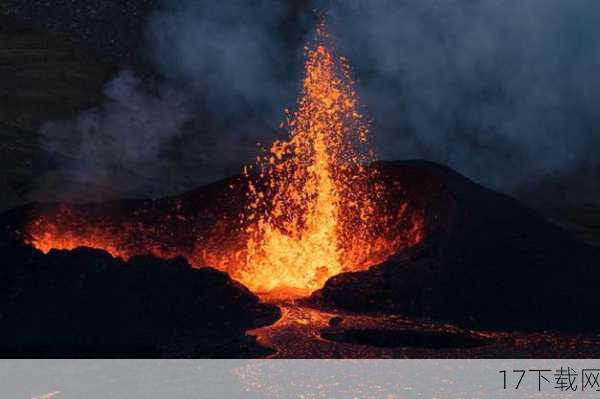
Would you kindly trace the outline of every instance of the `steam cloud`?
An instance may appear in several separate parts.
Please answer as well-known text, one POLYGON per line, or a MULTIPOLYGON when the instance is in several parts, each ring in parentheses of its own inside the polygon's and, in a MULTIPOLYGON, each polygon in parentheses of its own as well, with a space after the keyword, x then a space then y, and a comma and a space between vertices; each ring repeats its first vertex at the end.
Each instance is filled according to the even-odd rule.
POLYGON ((362 79, 365 98, 377 127, 383 156, 387 158, 426 158, 443 162, 479 181, 508 191, 547 175, 569 173, 583 167, 595 168, 600 161, 596 150, 600 144, 598 107, 600 98, 600 39, 597 22, 600 17, 600 3, 592 1, 530 0, 511 2, 495 0, 404 1, 338 2, 330 11, 341 46, 362 79))
MULTIPOLYGON (((58 154, 62 159, 62 165, 70 180, 80 183, 92 184, 101 190, 116 185, 122 185, 106 195, 118 193, 135 193, 135 189, 129 186, 132 182, 143 177, 147 179, 146 184, 156 179, 147 177, 156 176, 159 155, 168 141, 179 134, 183 125, 190 117, 186 104, 185 95, 168 86, 161 87, 158 94, 152 95, 144 91, 138 77, 129 70, 124 70, 106 85, 104 92, 107 101, 100 107, 86 111, 73 120, 48 122, 41 129, 41 134, 44 139, 44 148, 52 154, 58 154), (121 181, 114 181, 118 175, 121 181)), ((93 192, 97 196, 103 193, 93 192)))
POLYGON ((526 0, 510 3, 498 0, 440 0, 275 2, 221 2, 188 0, 165 6, 151 15, 147 27, 149 59, 165 80, 155 95, 141 92, 132 73, 123 73, 107 86, 108 105, 81 115, 78 120, 45 126, 46 135, 55 137, 58 130, 79 130, 82 152, 106 162, 94 163, 95 173, 103 173, 118 164, 134 170, 153 162, 157 165, 150 173, 161 175, 167 169, 164 152, 178 142, 182 143, 175 153, 177 167, 191 175, 187 187, 234 172, 239 164, 251 160, 257 141, 266 142, 275 136, 283 107, 293 107, 302 67, 302 47, 310 35, 315 8, 326 9, 337 50, 347 56, 358 80, 358 89, 372 119, 380 157, 388 159, 423 158, 444 163, 484 184, 509 191, 549 175, 600 169, 599 147, 600 95, 600 36, 598 30, 600 3, 594 0, 526 0))

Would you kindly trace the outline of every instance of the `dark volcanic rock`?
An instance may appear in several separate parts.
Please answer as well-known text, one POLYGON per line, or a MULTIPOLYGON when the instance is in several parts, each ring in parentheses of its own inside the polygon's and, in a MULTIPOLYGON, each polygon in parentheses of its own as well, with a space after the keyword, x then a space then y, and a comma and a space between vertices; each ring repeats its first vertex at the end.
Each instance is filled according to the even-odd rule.
POLYGON ((3 266, 0 270, 0 321, 4 327, 0 331, 0 356, 7 357, 221 357, 256 356, 258 347, 252 340, 244 335, 245 330, 272 323, 280 316, 277 307, 260 303, 257 297, 223 273, 210 268, 192 269, 184 259, 162 260, 147 256, 134 257, 127 262, 113 258, 104 251, 82 248, 71 251, 51 251, 47 256, 31 247, 7 244, 1 247, 3 266))
MULTIPOLYGON (((37 355, 69 349, 75 354, 130 352, 201 356, 214 353, 240 353, 237 344, 245 331, 264 319, 266 324, 274 319, 274 308, 259 304, 257 298, 223 274, 210 269, 190 270, 185 262, 134 257, 127 263, 90 250, 52 251, 48 256, 18 243, 28 239, 27 224, 44 214, 64 229, 84 232, 100 230, 112 247, 135 254, 158 246, 162 252, 190 258, 198 245, 219 248, 244 244, 231 226, 244 204, 245 180, 236 178, 208 185, 182 195, 155 200, 116 201, 66 207, 60 204, 33 204, 0 214, 0 253, 6 266, 0 270, 2 303, 1 322, 16 329, 5 329, 0 337, 6 353, 13 346, 37 355), (100 331, 88 336, 81 331, 100 331)), ((490 329, 594 329, 599 326, 592 312, 600 303, 596 294, 600 279, 598 249, 584 245, 511 198, 486 189, 440 165, 424 162, 385 162, 377 165, 389 191, 390 212, 395 212, 406 203, 410 212, 425 217, 425 238, 421 244, 365 272, 341 274, 333 278, 312 299, 319 304, 353 311, 402 314, 458 324, 469 328, 490 329)))
POLYGON ((447 168, 427 162, 389 162, 380 164, 389 188, 395 184, 405 188, 403 194, 406 201, 419 203, 426 218, 426 238, 421 245, 367 271, 339 275, 330 279, 322 290, 312 297, 321 304, 354 311, 398 313, 455 323, 472 328, 491 329, 558 329, 573 330, 598 329, 600 324, 594 314, 600 303, 597 288, 600 284, 600 251, 574 240, 565 232, 511 198, 484 188, 447 168))
POLYGON ((480 346, 485 344, 489 341, 468 332, 451 332, 429 331, 420 331, 408 329, 404 330, 388 329, 357 329, 327 328, 320 333, 322 337, 329 340, 347 343, 351 343, 381 347, 415 347, 436 349, 447 348, 470 348, 480 346))

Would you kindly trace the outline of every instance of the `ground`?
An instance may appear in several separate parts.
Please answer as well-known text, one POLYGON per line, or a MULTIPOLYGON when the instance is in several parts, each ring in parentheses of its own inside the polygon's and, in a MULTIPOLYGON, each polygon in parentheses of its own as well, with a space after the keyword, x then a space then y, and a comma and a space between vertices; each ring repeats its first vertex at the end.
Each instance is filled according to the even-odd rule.
POLYGON ((280 304, 283 315, 281 319, 273 325, 250 331, 249 334, 257 337, 259 343, 276 351, 268 358, 414 358, 593 358, 600 356, 600 334, 576 334, 549 332, 514 332, 470 331, 446 324, 442 325, 418 321, 398 316, 368 315, 355 314, 344 312, 325 312, 297 303, 289 302, 280 304), (384 337, 379 345, 351 338, 344 340, 343 334, 354 336, 372 336, 374 331, 380 331, 384 337), (343 319, 340 326, 332 329, 330 325, 331 320, 339 317, 343 319), (385 340, 385 335, 391 336, 394 345, 390 346, 385 340), (367 334, 356 334, 355 331, 367 331, 367 334))
MULTIPOLYGON (((112 37, 98 37, 90 30, 91 42, 116 57, 106 60, 77 40, 71 40, 73 34, 49 29, 54 22, 50 16, 46 25, 38 26, 14 17, 21 11, 18 2, 8 2, 0 21, 0 70, 5 78, 0 83, 0 212, 36 200, 54 200, 52 186, 65 177, 54 162, 45 156, 44 141, 38 130, 47 121, 76 116, 80 111, 102 104, 104 84, 119 70, 118 63, 125 59, 138 63, 140 55, 129 53, 126 47, 114 53, 110 47, 112 37)), ((279 303, 284 316, 275 324, 248 332, 264 346, 273 349, 272 357, 350 357, 365 358, 408 357, 412 358, 443 357, 600 357, 600 335, 594 334, 539 332, 511 332, 469 331, 450 325, 434 325, 427 321, 390 316, 352 314, 347 311, 322 311, 298 302, 279 303), (389 340, 403 344, 395 347, 384 347, 389 340), (361 331, 369 331, 367 339, 361 331)), ((554 223, 569 231, 577 239, 595 245, 600 245, 600 203, 595 201, 582 202, 556 201, 544 191, 524 194, 522 199, 554 223)), ((196 164, 176 165, 173 174, 178 175, 187 168, 202 168, 202 162, 196 164)), ((78 20, 75 33, 86 35, 86 24, 78 20)), ((103 187, 85 187, 81 190, 87 193, 103 191, 103 187)), ((61 157, 74 157, 75 153, 64 153, 61 157)), ((118 195, 127 195, 125 188, 118 195)))

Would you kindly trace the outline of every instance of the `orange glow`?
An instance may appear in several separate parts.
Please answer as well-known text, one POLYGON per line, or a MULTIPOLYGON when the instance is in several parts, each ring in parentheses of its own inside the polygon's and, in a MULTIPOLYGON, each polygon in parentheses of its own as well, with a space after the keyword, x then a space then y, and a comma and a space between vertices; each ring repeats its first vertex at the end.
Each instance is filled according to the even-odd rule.
POLYGON ((398 250, 405 243, 397 237, 388 238, 382 228, 389 224, 383 208, 383 186, 379 183, 376 171, 365 167, 374 157, 368 146, 368 124, 358 108, 358 102, 346 58, 337 58, 328 48, 329 38, 322 21, 318 26, 314 46, 306 49, 307 58, 302 92, 296 113, 287 113, 287 123, 290 137, 288 141, 276 141, 267 154, 258 160, 258 183, 250 180, 248 193, 250 201, 246 214, 248 238, 245 265, 232 274, 258 293, 278 289, 310 292, 321 287, 327 279, 344 271, 360 270, 384 260, 398 250))
MULTIPOLYGON (((328 278, 345 271, 362 270, 379 263, 401 250, 422 241, 424 228, 422 216, 403 203, 397 203, 398 192, 390 193, 390 188, 384 185, 377 168, 369 166, 375 157, 369 146, 369 124, 359 109, 357 96, 346 59, 335 56, 323 22, 318 25, 314 43, 308 48, 301 94, 295 112, 285 111, 289 140, 275 141, 254 166, 244 168, 244 202, 239 217, 222 218, 197 234, 193 243, 184 243, 179 234, 195 233, 198 220, 182 215, 178 205, 165 216, 141 220, 137 216, 117 221, 96 214, 92 218, 79 207, 77 211, 66 206, 60 207, 50 214, 44 213, 34 219, 28 228, 29 242, 46 253, 52 248, 71 249, 82 246, 104 249, 114 256, 128 258, 134 255, 148 253, 162 257, 184 256, 195 266, 209 265, 225 271, 255 292, 278 297, 288 297, 307 294, 321 287, 328 278)), ((144 215, 154 212, 149 209, 143 211, 144 215)))

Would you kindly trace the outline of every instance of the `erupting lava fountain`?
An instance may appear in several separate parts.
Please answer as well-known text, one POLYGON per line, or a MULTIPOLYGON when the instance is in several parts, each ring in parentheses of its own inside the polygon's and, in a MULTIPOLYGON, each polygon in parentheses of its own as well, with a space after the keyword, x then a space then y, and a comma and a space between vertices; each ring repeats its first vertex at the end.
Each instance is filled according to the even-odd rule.
POLYGON ((377 167, 371 164, 376 159, 369 143, 369 123, 361 112, 347 60, 335 55, 322 19, 317 26, 315 39, 307 49, 302 90, 295 112, 285 111, 289 140, 275 142, 253 165, 245 168, 241 179, 244 192, 218 193, 221 198, 232 197, 237 217, 224 216, 226 206, 203 199, 193 202, 190 195, 149 202, 139 205, 93 207, 64 205, 38 211, 29 225, 25 241, 46 252, 53 248, 68 249, 84 246, 102 249, 122 258, 148 253, 161 257, 185 256, 193 266, 211 266, 224 271, 257 293, 286 298, 308 294, 322 286, 328 278, 345 271, 363 270, 420 241, 423 236, 423 217, 407 211, 407 204, 401 202, 396 194, 390 196, 377 167), (204 215, 222 215, 216 222, 204 215))
POLYGON ((391 224, 386 213, 384 186, 379 180, 377 169, 367 167, 375 158, 368 142, 369 124, 359 109, 357 96, 347 61, 344 57, 336 57, 331 50, 331 42, 322 19, 317 27, 313 46, 305 48, 307 57, 301 94, 296 112, 285 111, 290 140, 274 142, 268 152, 257 160, 258 180, 250 179, 248 194, 250 201, 243 214, 248 235, 245 265, 232 275, 257 292, 279 289, 310 292, 321 287, 328 278, 344 271, 359 270, 382 261, 407 244, 412 245, 421 238, 417 232, 410 238, 386 230, 391 224))

